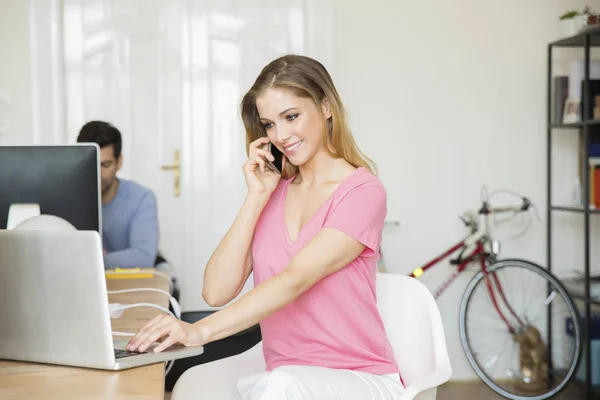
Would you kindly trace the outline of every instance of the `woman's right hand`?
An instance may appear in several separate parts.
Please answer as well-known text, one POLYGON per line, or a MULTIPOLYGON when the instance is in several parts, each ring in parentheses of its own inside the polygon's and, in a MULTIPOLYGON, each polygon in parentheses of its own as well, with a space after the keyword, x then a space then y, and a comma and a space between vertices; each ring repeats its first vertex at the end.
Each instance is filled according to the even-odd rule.
MULTIPOLYGON (((273 155, 267 150, 263 148, 270 140, 266 137, 262 137, 249 144, 249 156, 247 162, 243 165, 243 169, 249 193, 270 195, 274 191, 278 184, 281 176, 277 171, 272 171, 267 165, 265 158, 274 161, 273 155)), ((283 162, 285 164, 285 156, 283 162)))

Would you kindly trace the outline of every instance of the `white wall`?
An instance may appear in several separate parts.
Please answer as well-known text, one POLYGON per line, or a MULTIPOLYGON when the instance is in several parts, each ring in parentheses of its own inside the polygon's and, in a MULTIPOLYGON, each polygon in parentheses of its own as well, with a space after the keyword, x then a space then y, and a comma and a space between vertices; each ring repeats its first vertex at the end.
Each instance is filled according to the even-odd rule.
MULTIPOLYGON (((517 222, 512 229, 503 229, 497 236, 503 240, 503 257, 524 257, 545 265, 546 143, 546 83, 547 43, 561 36, 558 15, 571 7, 582 8, 586 3, 598 9, 599 1, 509 0, 501 2, 474 0, 371 1, 347 0, 337 2, 335 14, 335 80, 347 107, 354 133, 362 149, 378 163, 381 178, 388 191, 388 218, 400 221, 401 227, 385 234, 383 242, 388 262, 394 272, 408 273, 462 238, 467 233, 457 217, 464 210, 479 207, 480 187, 485 184, 491 189, 506 188, 525 194, 540 207, 541 222, 536 222, 528 234, 515 240, 509 238, 524 226, 517 222)), ((461 295, 471 275, 466 273, 438 299, 445 326, 455 380, 476 378, 461 349, 458 332, 458 308, 461 295)), ((422 279, 431 289, 436 288, 453 269, 445 263, 426 274, 422 279)))
POLYGON ((32 102, 31 79, 31 59, 29 51, 30 47, 29 42, 30 38, 29 31, 29 2, 21 0, 0 0, 0 61, 0 97, 9 98, 10 109, 7 114, 11 124, 5 132, 0 133, 0 144, 28 142, 32 140, 32 102))
POLYGON ((62 73, 60 23, 60 0, 0 0, 0 144, 48 144, 61 143, 65 140, 62 86, 62 73))

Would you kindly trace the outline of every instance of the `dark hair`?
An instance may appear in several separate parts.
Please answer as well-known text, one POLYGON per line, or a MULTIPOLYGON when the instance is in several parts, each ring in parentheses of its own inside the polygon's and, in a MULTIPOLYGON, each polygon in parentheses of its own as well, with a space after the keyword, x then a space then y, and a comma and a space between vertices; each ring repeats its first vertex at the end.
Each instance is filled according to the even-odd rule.
POLYGON ((121 134, 118 129, 109 123, 102 121, 89 121, 81 129, 76 142, 90 142, 97 143, 102 148, 108 146, 113 145, 114 155, 117 160, 121 154, 122 148, 122 139, 121 134))

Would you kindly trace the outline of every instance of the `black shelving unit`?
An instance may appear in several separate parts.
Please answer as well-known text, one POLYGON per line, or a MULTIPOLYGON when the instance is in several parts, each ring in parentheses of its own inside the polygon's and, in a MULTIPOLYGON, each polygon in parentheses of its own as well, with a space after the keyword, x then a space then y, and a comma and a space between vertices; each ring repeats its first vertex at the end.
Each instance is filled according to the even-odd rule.
MULTIPOLYGON (((547 251, 548 269, 552 271, 552 215, 558 212, 567 212, 583 214, 584 220, 584 293, 572 294, 574 298, 581 300, 584 304, 584 316, 582 362, 586 363, 586 377, 585 382, 575 381, 587 389, 588 396, 592 393, 600 393, 600 386, 591 386, 591 332, 591 304, 600 304, 598 300, 590 297, 590 216, 594 214, 600 214, 600 210, 591 208, 589 204, 590 195, 589 158, 589 151, 591 131, 594 127, 600 125, 600 120, 593 120, 588 102, 593 100, 590 95, 590 47, 600 47, 600 27, 586 30, 576 35, 553 42, 548 44, 547 97, 547 240, 547 251), (583 117, 581 122, 563 124, 552 121, 553 100, 552 81, 553 83, 552 64, 553 48, 582 48, 584 52, 584 82, 581 103, 583 117), (552 204, 552 134, 555 129, 571 129, 579 131, 582 139, 583 149, 581 160, 581 171, 582 197, 583 203, 581 207, 552 204)), ((548 324, 548 332, 551 333, 551 316, 549 313, 548 324)), ((572 83, 568 84, 579 84, 579 82, 572 83)))

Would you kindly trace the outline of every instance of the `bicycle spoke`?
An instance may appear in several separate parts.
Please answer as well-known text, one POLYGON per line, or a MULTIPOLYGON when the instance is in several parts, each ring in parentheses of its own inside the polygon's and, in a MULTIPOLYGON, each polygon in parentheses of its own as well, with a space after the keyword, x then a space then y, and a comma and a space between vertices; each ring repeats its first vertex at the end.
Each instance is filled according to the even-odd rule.
POLYGON ((461 303, 460 318, 461 340, 469 361, 480 378, 497 393, 508 398, 548 399, 562 389, 573 375, 581 346, 581 338, 572 336, 570 345, 563 339, 565 318, 574 318, 579 321, 573 302, 557 280, 546 271, 530 262, 517 261, 500 261, 490 266, 487 275, 477 275, 468 286, 461 303), (544 346, 546 353, 551 339, 553 344, 548 356, 553 370, 549 371, 550 380, 528 381, 525 377, 535 377, 537 372, 524 369, 536 364, 527 364, 526 346, 544 346), (552 317, 551 325, 552 331, 548 331, 548 316, 552 317), (509 332, 507 322, 517 331, 509 332), (493 295, 497 304, 492 301, 493 295))
MULTIPOLYGON (((537 292, 536 291, 532 289, 530 292, 531 300, 532 298, 531 302, 533 302, 536 296, 533 294, 537 292)), ((527 302, 524 308, 524 314, 525 316, 530 306, 530 302, 527 302)), ((542 280, 541 280, 537 282, 535 287, 537 288, 537 285, 538 287, 540 281, 544 281, 542 280)))
POLYGON ((473 343, 479 343, 481 344, 486 343, 490 343, 493 345, 499 343, 503 343, 510 339, 511 340, 512 340, 512 336, 508 335, 504 335, 500 338, 488 336, 474 337, 473 338, 473 343))
POLYGON ((502 351, 496 351, 497 349, 501 350, 505 348, 507 343, 509 344, 513 343, 509 340, 512 338, 507 338, 500 342, 499 342, 495 340, 489 340, 489 339, 482 342, 477 342, 480 343, 487 343, 491 342, 496 343, 495 347, 490 347, 491 351, 490 351, 494 356, 495 357, 502 353, 502 351))
POLYGON ((469 326, 469 330, 473 332, 480 332, 486 334, 487 334, 491 331, 499 333, 505 335, 510 335, 510 333, 506 327, 502 328, 495 328, 483 327, 479 328, 469 326))
MULTIPOLYGON (((541 318, 545 317, 545 314, 540 312, 537 316, 530 321, 531 325, 537 326, 536 322, 540 320, 541 318)), ((553 324, 553 326, 557 325, 561 326, 564 324, 561 322, 557 322, 553 324)), ((552 315, 559 316, 563 314, 564 313, 558 312, 552 315)), ((568 310, 565 306, 565 310, 568 311, 568 310)))
MULTIPOLYGON (((557 295, 555 291, 553 290, 549 296, 545 299, 543 304, 542 306, 542 310, 538 312, 540 313, 535 313, 535 315, 538 315, 544 311, 546 311, 548 306, 556 296, 557 295)), ((538 317, 535 317, 531 319, 535 319, 538 317)))
MULTIPOLYGON (((485 315, 479 316, 480 320, 483 320, 492 322, 496 322, 503 326, 507 327, 506 326, 500 318, 496 316, 488 314, 489 315, 485 315)), ((495 313, 496 311, 494 310, 493 312, 495 313)))

